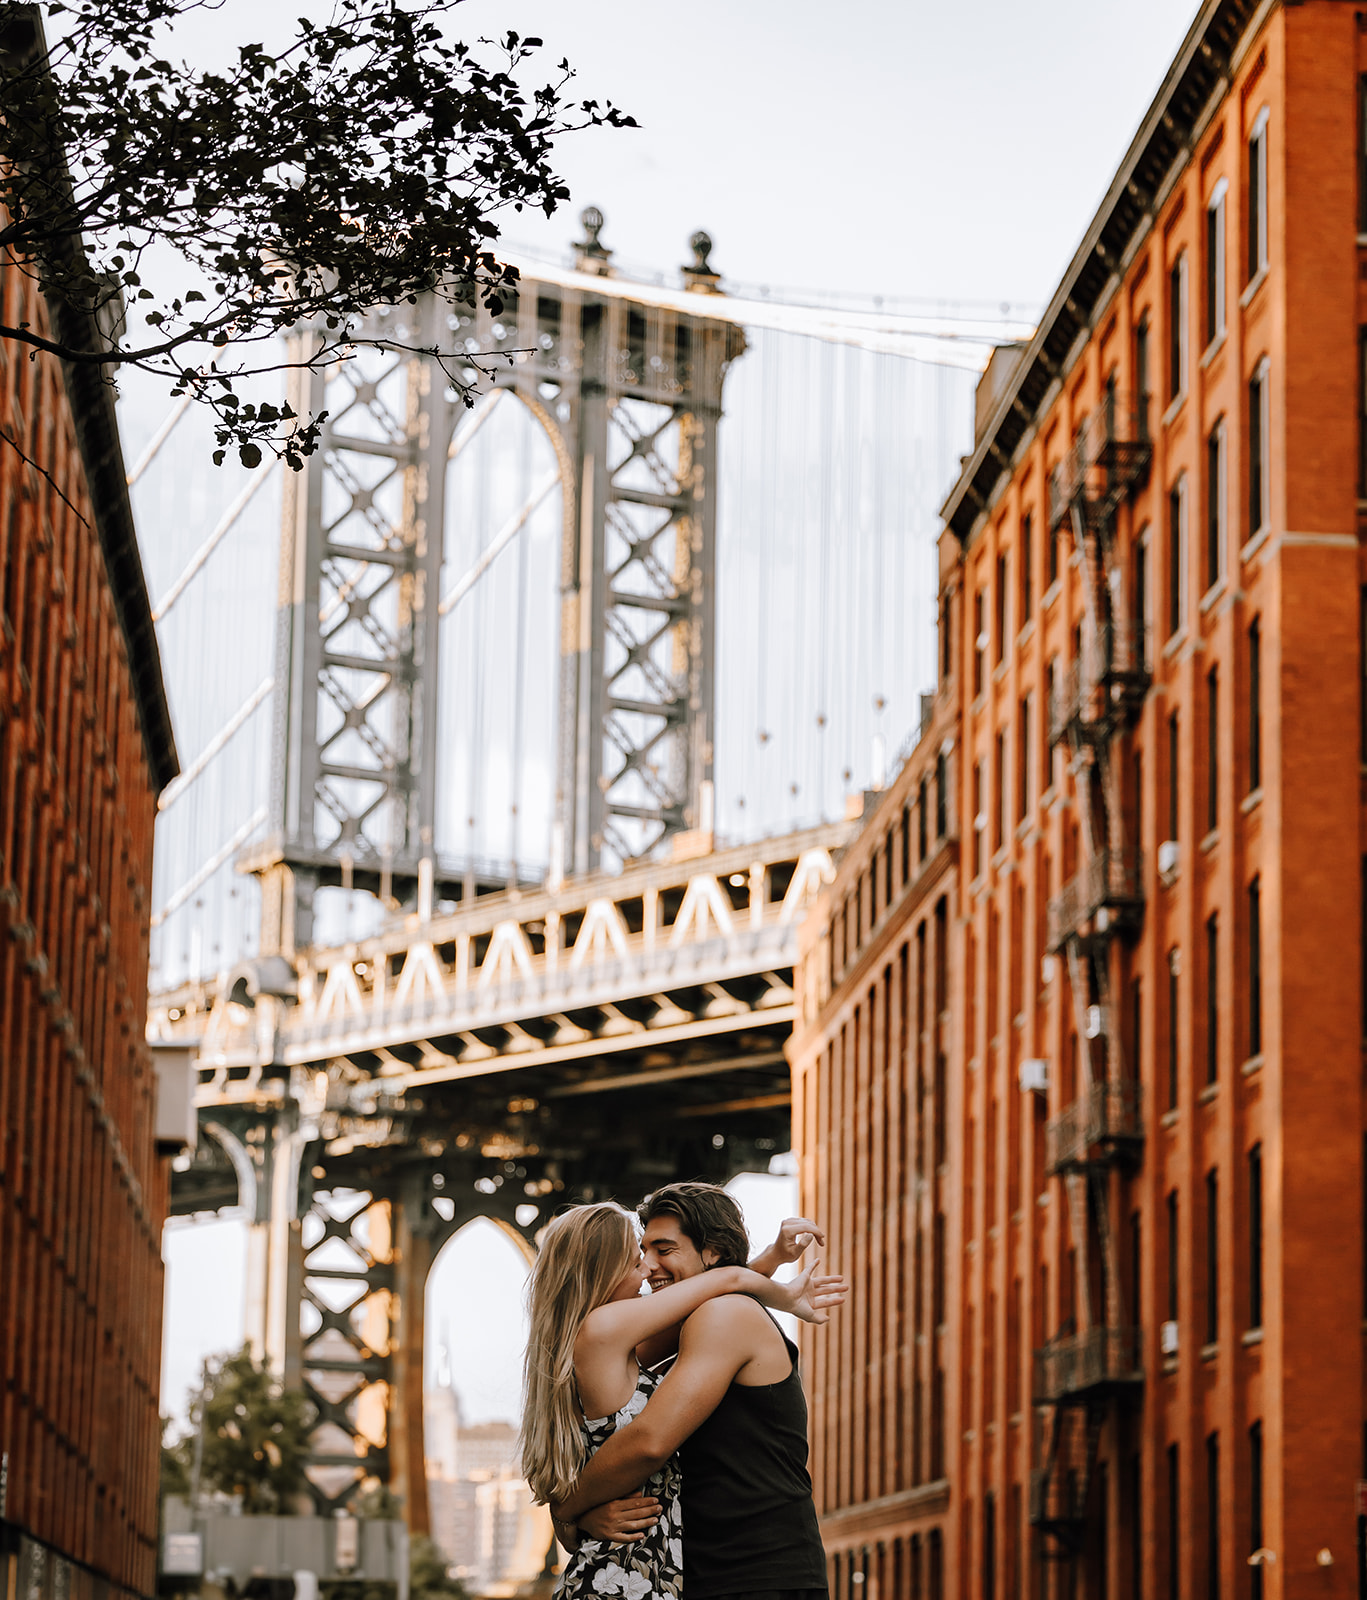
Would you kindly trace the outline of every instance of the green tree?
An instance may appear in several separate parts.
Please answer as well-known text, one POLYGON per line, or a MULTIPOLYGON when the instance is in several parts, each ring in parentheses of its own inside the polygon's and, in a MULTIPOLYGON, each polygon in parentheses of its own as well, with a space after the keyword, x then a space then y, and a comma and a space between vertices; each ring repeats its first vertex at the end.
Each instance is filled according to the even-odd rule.
POLYGON ((434 1541, 426 1535, 414 1535, 410 1542, 410 1600, 469 1600, 469 1592, 461 1581, 448 1576, 446 1558, 434 1541))
POLYGON ((163 1466, 163 1484, 189 1487, 194 1484, 196 1451, 200 1451, 199 1484, 201 1491, 240 1496, 245 1513, 291 1513, 296 1498, 306 1490, 305 1469, 315 1417, 314 1407, 299 1391, 286 1391, 268 1369, 246 1348, 209 1369, 207 1384, 192 1404, 189 1430, 169 1450, 175 1467, 163 1466))
MULTIPOLYGON (((239 394, 244 378, 290 366, 321 369, 355 354, 362 313, 436 291, 498 311, 517 275, 492 254, 500 214, 530 208, 551 214, 569 193, 551 166, 555 139, 588 125, 635 125, 612 105, 569 99, 572 71, 565 60, 528 88, 542 41, 513 33, 468 45, 449 37, 447 23, 459 0, 335 0, 326 24, 300 17, 292 43, 274 52, 249 41, 208 71, 169 59, 177 24, 222 0, 49 0, 50 45, 36 4, 0 6, 0 247, 76 317, 47 337, 25 321, 0 322, 0 338, 74 362, 152 371, 214 408, 219 462, 231 448, 251 467, 272 449, 297 470, 317 442, 320 418, 239 394), (154 262, 170 254, 173 286, 162 294, 154 262), (282 355, 280 335, 308 331, 282 355), (130 333, 119 337, 125 305, 130 333)), ((470 360, 449 336, 430 343, 398 331, 397 322, 380 344, 436 357, 457 392, 471 389, 470 360)))

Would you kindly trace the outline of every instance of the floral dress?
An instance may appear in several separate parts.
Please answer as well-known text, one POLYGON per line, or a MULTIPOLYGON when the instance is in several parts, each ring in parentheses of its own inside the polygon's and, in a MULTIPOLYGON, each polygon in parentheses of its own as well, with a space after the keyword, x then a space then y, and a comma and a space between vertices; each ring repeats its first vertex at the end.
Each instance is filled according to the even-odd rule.
MULTIPOLYGON (((637 1543, 616 1543, 586 1538, 569 1559, 555 1591, 558 1600, 592 1600, 596 1596, 619 1596, 626 1600, 681 1600, 683 1589, 681 1472, 676 1455, 647 1481, 641 1492, 660 1500, 660 1518, 637 1543)), ((611 1416, 582 1423, 586 1460, 612 1435, 641 1412, 660 1381, 660 1375, 643 1369, 628 1403, 611 1416)))

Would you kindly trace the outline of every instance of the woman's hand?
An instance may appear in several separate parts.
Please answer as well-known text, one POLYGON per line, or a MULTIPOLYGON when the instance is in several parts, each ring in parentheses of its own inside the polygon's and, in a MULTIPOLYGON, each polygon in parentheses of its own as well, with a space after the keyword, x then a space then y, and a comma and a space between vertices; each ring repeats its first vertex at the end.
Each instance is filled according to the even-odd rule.
POLYGON ((751 1269, 765 1276, 772 1276, 779 1266, 798 1261, 810 1245, 825 1246, 825 1235, 819 1224, 809 1218, 793 1217, 784 1220, 774 1241, 749 1263, 751 1269))
POLYGON ((847 1298, 848 1286, 843 1277, 838 1275, 816 1276, 816 1268, 819 1264, 819 1257, 803 1272, 787 1282, 774 1284, 776 1298, 770 1302, 773 1309, 787 1311, 801 1320, 815 1324, 823 1324, 829 1321, 830 1310, 843 1304, 847 1298))
POLYGON ((658 1520, 662 1509, 660 1501, 652 1497, 637 1496, 606 1503, 587 1511, 577 1519, 577 1527, 585 1535, 596 1540, 615 1543, 638 1543, 658 1520))

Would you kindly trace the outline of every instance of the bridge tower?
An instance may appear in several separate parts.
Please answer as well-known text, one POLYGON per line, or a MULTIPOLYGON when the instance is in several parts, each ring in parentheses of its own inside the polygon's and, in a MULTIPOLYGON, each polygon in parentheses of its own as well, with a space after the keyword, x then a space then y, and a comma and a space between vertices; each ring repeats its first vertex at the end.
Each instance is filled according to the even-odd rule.
POLYGON ((745 347, 739 327, 706 315, 718 281, 708 264, 709 238, 695 234, 687 296, 640 295, 616 277, 601 241, 602 213, 587 208, 576 273, 524 279, 493 308, 457 291, 369 315, 361 352, 323 372, 299 373, 291 402, 300 414, 327 412, 320 448, 288 483, 282 520, 270 836, 242 862, 263 881, 263 953, 289 953, 310 943, 315 889, 341 883, 402 903, 467 898, 479 887, 475 863, 436 860, 437 666, 448 465, 501 396, 513 393, 547 430, 560 470, 563 510, 560 580, 560 716, 553 876, 646 857, 672 834, 708 824, 712 775, 717 428, 726 369, 745 347), (472 412, 456 396, 441 362, 412 348, 440 350, 481 393, 472 412))

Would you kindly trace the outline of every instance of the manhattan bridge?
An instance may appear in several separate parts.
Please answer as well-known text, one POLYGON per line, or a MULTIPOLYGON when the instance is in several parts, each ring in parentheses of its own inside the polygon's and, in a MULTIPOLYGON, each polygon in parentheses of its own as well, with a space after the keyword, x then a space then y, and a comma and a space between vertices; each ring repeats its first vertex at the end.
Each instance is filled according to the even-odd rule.
POLYGON ((799 922, 857 826, 863 792, 881 787, 917 734, 920 694, 933 683, 936 508, 972 438, 972 388, 994 346, 1029 331, 1003 308, 938 310, 832 299, 824 306, 721 284, 702 233, 674 284, 616 268, 591 208, 572 266, 520 259, 520 289, 499 311, 446 299, 375 312, 375 331, 469 353, 476 402, 464 406, 428 360, 369 351, 307 380, 295 409, 328 412, 322 445, 303 470, 210 468, 207 422, 188 407, 126 406, 132 488, 185 773, 161 796, 148 1039, 194 1072, 198 1143, 174 1175, 172 1212, 182 1216, 234 1209, 249 1222, 247 1335, 319 1408, 309 1478, 320 1511, 377 1482, 405 1499, 412 1528, 427 1528, 422 1397, 424 1284, 441 1245, 475 1217, 489 1217, 526 1245, 567 1200, 641 1194, 668 1179, 764 1170, 789 1144, 788 1038, 799 922))

